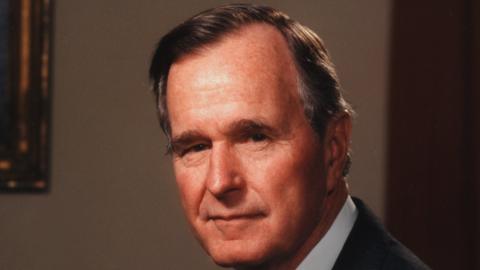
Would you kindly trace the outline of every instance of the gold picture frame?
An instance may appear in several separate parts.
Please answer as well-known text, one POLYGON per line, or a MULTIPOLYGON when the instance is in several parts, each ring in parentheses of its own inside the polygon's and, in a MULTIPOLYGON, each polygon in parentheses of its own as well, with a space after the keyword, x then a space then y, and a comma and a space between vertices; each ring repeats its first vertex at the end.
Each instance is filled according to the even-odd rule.
POLYGON ((5 38, 0 38, 3 43, 0 48, 0 65, 3 65, 1 69, 0 90, 0 192, 45 192, 49 190, 49 157, 50 135, 51 71, 52 9, 51 0, 0 0, 0 7, 7 16, 0 16, 5 20, 1 22, 0 33, 5 38))

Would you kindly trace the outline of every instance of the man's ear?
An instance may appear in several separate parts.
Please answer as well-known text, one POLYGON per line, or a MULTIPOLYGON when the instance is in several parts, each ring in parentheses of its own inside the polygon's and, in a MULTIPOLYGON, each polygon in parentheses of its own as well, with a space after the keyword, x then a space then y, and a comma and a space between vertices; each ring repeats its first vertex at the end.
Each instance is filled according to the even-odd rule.
POLYGON ((326 183, 327 185, 327 192, 329 193, 335 189, 339 181, 343 180, 343 172, 347 162, 347 157, 350 145, 352 125, 351 115, 346 112, 341 112, 332 117, 328 123, 325 131, 324 142, 324 160, 327 173, 326 183))

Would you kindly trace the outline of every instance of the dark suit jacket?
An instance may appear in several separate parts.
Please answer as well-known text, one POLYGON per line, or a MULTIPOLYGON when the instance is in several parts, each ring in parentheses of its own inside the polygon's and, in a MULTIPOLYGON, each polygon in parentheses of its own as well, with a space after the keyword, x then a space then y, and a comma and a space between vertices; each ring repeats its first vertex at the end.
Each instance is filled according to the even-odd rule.
POLYGON ((358 217, 332 270, 405 270, 430 269, 408 249, 390 235, 364 204, 361 200, 354 198, 354 202, 358 210, 358 217))

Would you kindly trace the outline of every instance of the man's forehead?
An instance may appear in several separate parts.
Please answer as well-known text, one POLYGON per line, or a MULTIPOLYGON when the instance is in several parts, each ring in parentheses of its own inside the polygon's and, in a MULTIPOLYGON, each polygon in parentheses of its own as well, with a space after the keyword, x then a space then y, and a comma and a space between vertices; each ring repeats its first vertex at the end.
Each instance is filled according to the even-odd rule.
POLYGON ((242 71, 255 73, 264 72, 268 74, 274 73, 283 69, 281 72, 296 72, 292 55, 285 39, 281 33, 273 26, 263 23, 253 23, 241 27, 229 33, 224 34, 219 40, 211 44, 205 45, 191 53, 184 55, 174 62, 171 67, 170 73, 181 67, 183 72, 197 72, 200 70, 205 70, 205 64, 221 66, 225 68, 232 67, 243 67, 242 71))
MULTIPOLYGON (((298 76, 295 65, 286 41, 283 36, 277 29, 270 25, 257 23, 249 25, 228 34, 219 41, 206 47, 192 54, 186 55, 172 65, 167 82, 167 100, 181 96, 192 94, 190 89, 203 90, 205 95, 210 91, 216 91, 220 89, 228 90, 231 86, 237 87, 241 86, 245 88, 229 92, 229 96, 244 95, 251 95, 248 90, 253 91, 268 87, 280 88, 285 87, 296 89, 298 76)), ((297 95, 298 93, 287 92, 283 91, 282 95, 297 95)))
POLYGON ((299 101, 297 72, 286 42, 281 33, 273 27, 265 24, 252 24, 230 34, 217 43, 211 45, 194 54, 186 56, 178 62, 172 65, 167 84, 167 105, 172 128, 177 129, 178 125, 189 126, 186 122, 197 123, 200 119, 204 119, 214 111, 221 113, 224 117, 215 119, 216 121, 225 120, 234 113, 236 118, 260 116, 264 114, 265 105, 276 106, 276 111, 283 111, 299 101), (238 115, 240 111, 243 115, 238 115))

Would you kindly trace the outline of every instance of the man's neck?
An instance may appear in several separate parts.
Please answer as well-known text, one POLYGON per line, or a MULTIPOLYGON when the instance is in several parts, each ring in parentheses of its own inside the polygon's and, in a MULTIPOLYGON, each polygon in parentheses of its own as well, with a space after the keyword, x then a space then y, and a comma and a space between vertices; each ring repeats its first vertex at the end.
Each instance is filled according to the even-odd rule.
POLYGON ((288 268, 281 268, 286 270, 295 269, 305 258, 309 253, 315 246, 323 237, 327 232, 333 223, 338 214, 341 210, 348 196, 348 192, 346 184, 344 181, 339 181, 338 185, 331 193, 327 195, 323 204, 321 216, 319 220, 321 220, 317 226, 312 232, 305 242, 300 248, 293 259, 291 264, 288 264, 288 268))

